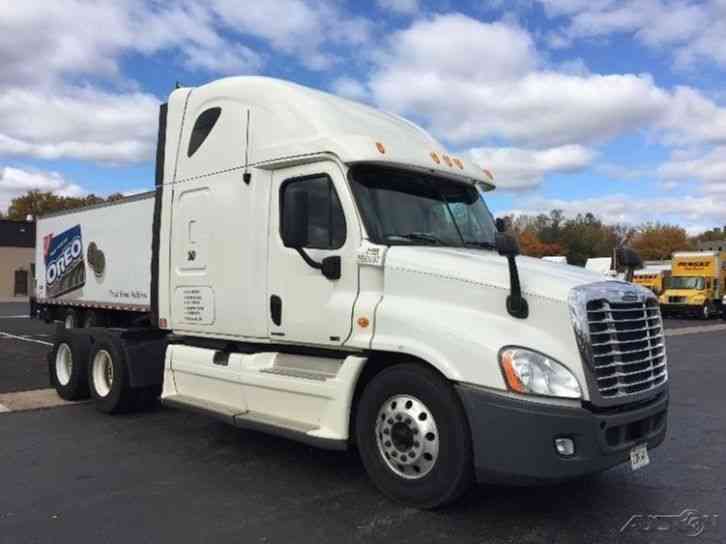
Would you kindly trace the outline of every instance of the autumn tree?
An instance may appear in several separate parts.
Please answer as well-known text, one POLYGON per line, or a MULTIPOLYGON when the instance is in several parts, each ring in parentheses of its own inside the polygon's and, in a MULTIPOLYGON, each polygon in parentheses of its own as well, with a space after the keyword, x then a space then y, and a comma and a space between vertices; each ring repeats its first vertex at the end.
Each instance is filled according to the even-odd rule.
POLYGON ((534 229, 529 228, 518 234, 518 236, 520 247, 522 254, 534 257, 552 256, 561 255, 563 251, 561 246, 556 243, 547 243, 540 240, 534 229))
POLYGON ((115 193, 106 198, 91 194, 81 197, 73 197, 61 196, 53 193, 36 190, 30 190, 25 194, 15 198, 11 201, 8 211, 7 218, 14 220, 24 220, 29 216, 36 217, 58 211, 77 208, 119 199, 124 197, 119 193, 115 193))
POLYGON ((647 223, 639 227, 637 233, 633 239, 632 246, 641 256, 645 260, 659 260, 670 259, 674 252, 692 249, 692 245, 688 238, 686 231, 682 227, 659 223, 647 223))

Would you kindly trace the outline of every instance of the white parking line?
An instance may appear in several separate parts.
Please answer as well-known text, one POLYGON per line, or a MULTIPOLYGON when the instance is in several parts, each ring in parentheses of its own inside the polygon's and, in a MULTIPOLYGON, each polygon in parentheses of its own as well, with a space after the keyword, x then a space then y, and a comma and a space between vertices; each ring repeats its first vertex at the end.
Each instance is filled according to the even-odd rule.
POLYGON ((0 319, 27 319, 31 316, 27 315, 12 315, 8 316, 4 315, 0 315, 0 319))
POLYGON ((2 337, 39 344, 48 346, 52 346, 53 343, 22 336, 15 335, 1 331, 0 332, 0 337, 2 337))
POLYGON ((684 327, 673 329, 666 329, 665 334, 667 336, 675 336, 720 331, 726 330, 726 324, 721 324, 717 325, 708 325, 689 327, 684 327))

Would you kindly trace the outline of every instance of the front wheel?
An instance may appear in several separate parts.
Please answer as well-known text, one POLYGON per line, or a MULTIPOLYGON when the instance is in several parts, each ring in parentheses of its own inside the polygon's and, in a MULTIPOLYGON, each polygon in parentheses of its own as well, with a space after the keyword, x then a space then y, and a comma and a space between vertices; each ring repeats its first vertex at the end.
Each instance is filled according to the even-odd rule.
POLYGON ((381 372, 367 385, 360 399, 356 416, 356 438, 363 464, 376 486, 393 499, 420 508, 436 508, 452 502, 461 496, 473 482, 472 448, 468 422, 459 398, 451 385, 434 371, 415 364, 399 364, 381 372))
POLYGON ((712 317, 714 313, 713 309, 710 303, 706 302, 704 305, 701 312, 701 318, 704 320, 710 320, 712 317))

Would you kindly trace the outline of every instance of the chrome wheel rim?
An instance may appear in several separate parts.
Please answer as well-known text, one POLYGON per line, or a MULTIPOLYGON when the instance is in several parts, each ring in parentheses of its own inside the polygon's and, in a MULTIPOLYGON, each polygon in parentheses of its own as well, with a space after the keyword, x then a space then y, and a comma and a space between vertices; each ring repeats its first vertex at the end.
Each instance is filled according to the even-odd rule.
POLYGON ((375 433, 380 455, 390 470, 400 477, 413 480, 423 478, 432 470, 436 463, 439 453, 439 438, 438 429, 433 415, 426 405, 418 399, 410 395, 397 395, 388 399, 378 411, 375 433))
POLYGON ((69 314, 65 317, 64 323, 64 327, 67 329, 71 329, 75 327, 75 320, 73 315, 69 314))
POLYGON ((99 350, 95 355, 92 364, 92 373, 95 390, 99 397, 106 397, 112 389, 114 376, 113 373, 113 364, 112 359, 108 351, 104 350, 99 350))
POLYGON ((62 342, 59 346, 56 352, 55 363, 55 369, 56 375, 59 385, 66 386, 70 381, 72 373, 73 363, 71 350, 68 344, 62 342))

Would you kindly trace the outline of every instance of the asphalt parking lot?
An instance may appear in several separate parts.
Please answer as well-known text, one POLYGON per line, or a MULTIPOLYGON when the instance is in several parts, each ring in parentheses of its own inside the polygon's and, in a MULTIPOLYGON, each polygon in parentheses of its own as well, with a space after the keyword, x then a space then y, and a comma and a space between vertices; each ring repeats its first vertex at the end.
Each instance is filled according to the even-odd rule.
MULTIPOLYGON (((335 542, 511 542, 515 543, 586 542, 726 542, 726 414, 723 387, 726 377, 726 332, 723 321, 667 321, 671 390, 670 430, 664 445, 650 453, 651 465, 635 473, 623 466, 593 477, 554 486, 527 488, 479 486, 459 503, 442 511, 426 512, 400 506, 379 494, 369 481, 355 453, 319 451, 284 439, 236 429, 198 415, 160 407, 148 413, 110 417, 99 413, 87 403, 0 413, 0 543, 52 542, 335 542), (677 515, 692 509, 690 530, 695 533, 696 514, 720 515, 706 519, 701 535, 691 537, 686 526, 676 523, 646 530, 637 522, 620 532, 633 515, 677 515)), ((28 309, 23 305, 0 304, 0 405, 4 395, 48 388, 46 353, 54 328, 22 317, 28 309)))

